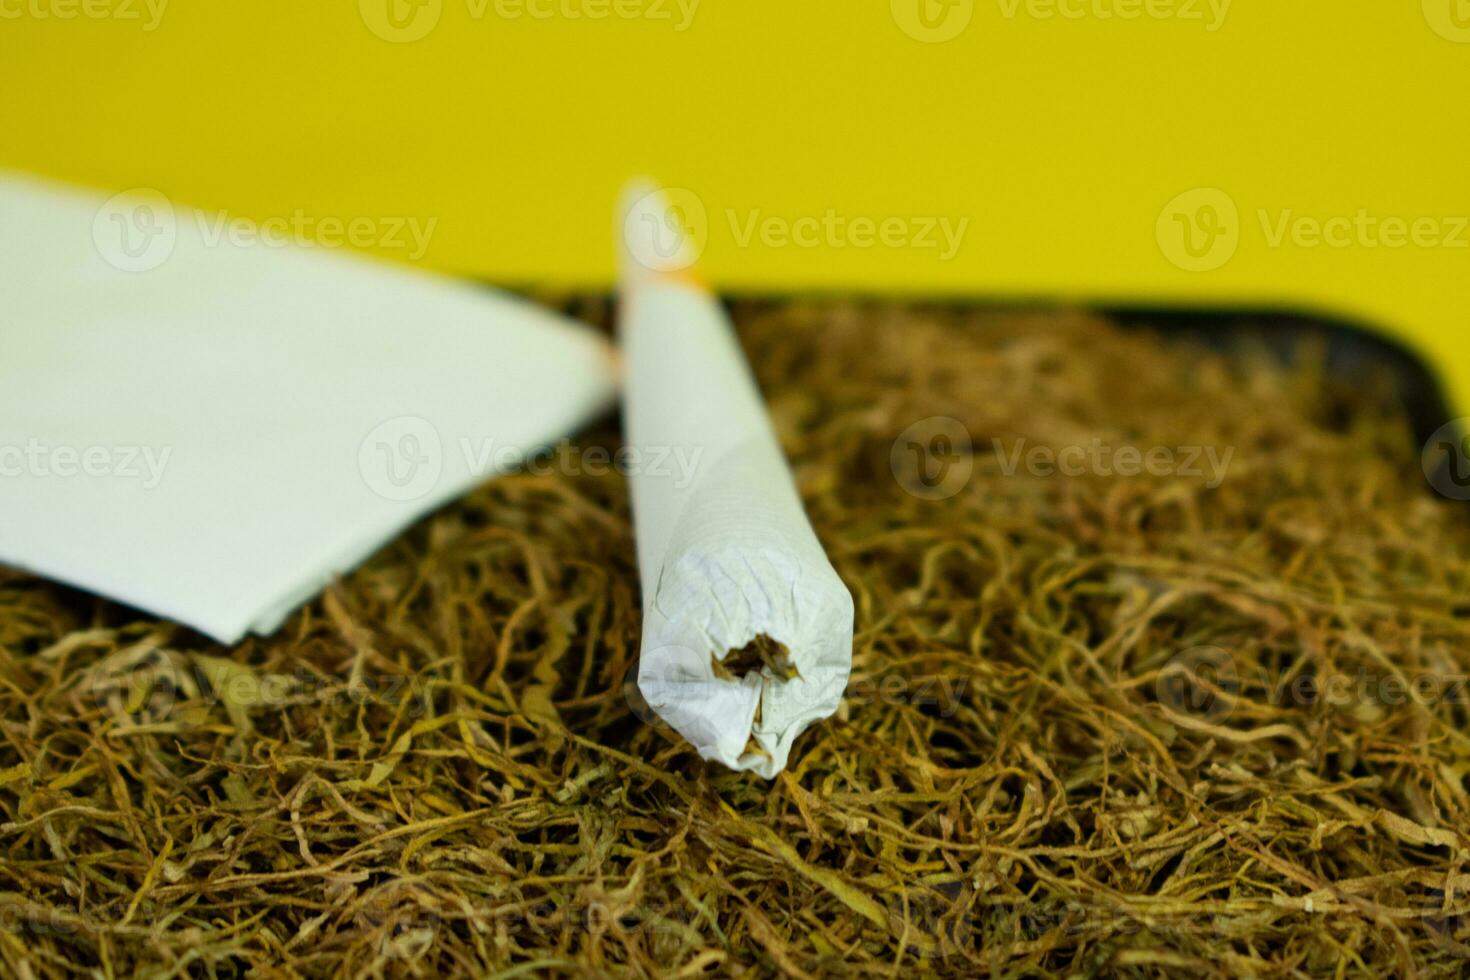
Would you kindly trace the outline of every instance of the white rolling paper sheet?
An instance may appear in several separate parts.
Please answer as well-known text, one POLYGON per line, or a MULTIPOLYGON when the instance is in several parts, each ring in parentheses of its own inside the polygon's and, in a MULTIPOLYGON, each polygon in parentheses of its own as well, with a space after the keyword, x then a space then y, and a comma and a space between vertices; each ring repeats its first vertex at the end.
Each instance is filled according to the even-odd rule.
POLYGON ((224 642, 275 629, 291 610, 419 517, 579 426, 611 401, 615 372, 608 342, 564 318, 492 290, 329 249, 209 235, 213 220, 155 194, 134 204, 0 173, 0 560, 192 625, 224 642))
POLYGON ((854 612, 852 597, 832 567, 810 525, 752 377, 722 307, 707 291, 671 271, 681 263, 660 261, 668 253, 637 239, 644 230, 663 228, 670 206, 660 193, 630 193, 620 231, 625 246, 620 332, 625 358, 625 435, 644 459, 678 451, 699 462, 686 482, 643 469, 630 476, 644 609, 638 686, 650 707, 695 746, 703 757, 771 779, 785 767, 794 739, 810 725, 836 712, 851 668, 854 612), (714 665, 761 635, 785 645, 796 674, 788 678, 765 666, 738 677, 714 665))

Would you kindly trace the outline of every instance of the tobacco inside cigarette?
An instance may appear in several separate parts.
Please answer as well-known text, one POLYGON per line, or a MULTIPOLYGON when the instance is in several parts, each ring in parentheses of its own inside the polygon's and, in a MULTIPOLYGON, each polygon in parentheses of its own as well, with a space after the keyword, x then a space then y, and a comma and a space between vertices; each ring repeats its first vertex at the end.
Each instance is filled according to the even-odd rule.
POLYGON ((693 260, 693 240, 678 227, 680 215, 665 193, 641 186, 626 195, 619 232, 623 248, 620 330, 625 356, 625 428, 628 441, 647 460, 681 453, 696 464, 686 472, 644 467, 630 477, 645 614, 637 686, 651 709, 693 744, 703 757, 770 779, 785 767, 794 740, 808 726, 835 713, 847 682, 852 656, 853 602, 812 530, 757 389, 722 306, 686 273, 693 260))

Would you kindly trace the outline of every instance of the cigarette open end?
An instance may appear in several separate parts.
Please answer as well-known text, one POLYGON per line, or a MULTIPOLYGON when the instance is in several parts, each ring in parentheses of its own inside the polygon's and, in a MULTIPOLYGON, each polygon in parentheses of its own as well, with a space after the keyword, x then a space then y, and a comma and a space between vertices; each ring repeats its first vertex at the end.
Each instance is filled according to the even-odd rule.
MULTIPOLYGON (((694 744, 705 758, 716 759, 735 769, 753 771, 770 780, 783 768, 796 737, 814 721, 830 716, 837 708, 848 677, 848 666, 808 636, 788 647, 768 633, 755 633, 752 640, 723 648, 719 637, 690 635, 678 642, 668 642, 655 633, 640 652, 637 686, 641 696, 636 700, 694 744)), ((839 627, 849 621, 851 607, 838 603, 839 628, 834 631, 839 650, 850 648, 851 640, 839 627)), ((740 631, 732 638, 735 643, 752 636, 752 632, 740 631)))
POLYGON ((728 650, 723 659, 712 657, 712 667, 716 676, 725 679, 740 680, 752 672, 767 672, 778 680, 789 680, 800 676, 787 647, 778 641, 764 634, 760 634, 742 648, 728 650))
MULTIPOLYGON (((723 681, 743 682, 747 676, 756 675, 762 695, 756 706, 753 721, 758 725, 762 719, 762 707, 765 692, 772 685, 779 685, 800 677, 789 650, 785 645, 765 634, 759 634, 744 647, 728 649, 723 659, 711 656, 711 666, 716 678, 723 681)), ((750 753, 756 744, 753 736, 745 753, 750 753)), ((763 756, 770 756, 757 746, 754 750, 763 756)))

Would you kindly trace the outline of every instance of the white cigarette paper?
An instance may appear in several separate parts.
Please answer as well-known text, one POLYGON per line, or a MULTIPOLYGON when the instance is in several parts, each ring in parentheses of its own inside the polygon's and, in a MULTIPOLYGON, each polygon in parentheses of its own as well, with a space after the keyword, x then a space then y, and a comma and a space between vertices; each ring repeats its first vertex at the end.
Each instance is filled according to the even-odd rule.
POLYGON ((630 475, 645 616, 637 686, 651 708, 696 747, 703 757, 771 779, 784 768, 795 738, 808 726, 835 713, 846 686, 852 662, 853 602, 812 530, 750 372, 723 309, 709 293, 678 273, 692 263, 694 237, 680 223, 690 219, 686 208, 663 193, 644 189, 629 193, 618 234, 624 245, 620 329, 626 361, 625 428, 630 447, 641 462, 630 475), (785 645, 794 674, 774 672, 768 664, 738 677, 714 666, 761 635, 785 645), (671 458, 695 462, 693 466, 654 465, 671 458))
POLYGON ((0 560, 193 626, 223 643, 276 630, 289 613, 417 519, 514 465, 521 455, 571 432, 612 402, 615 381, 611 345, 582 326, 505 294, 323 247, 274 239, 261 227, 229 223, 236 233, 213 235, 227 218, 176 205, 158 191, 107 196, 0 171, 0 560))

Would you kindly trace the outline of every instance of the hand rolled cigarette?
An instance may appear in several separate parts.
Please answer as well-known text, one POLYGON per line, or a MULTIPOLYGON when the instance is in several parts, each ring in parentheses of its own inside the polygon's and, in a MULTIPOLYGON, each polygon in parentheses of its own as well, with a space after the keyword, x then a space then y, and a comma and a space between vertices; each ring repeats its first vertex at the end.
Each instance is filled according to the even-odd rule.
POLYGON ((625 429, 628 442, 643 463, 630 474, 644 612, 638 687, 650 707, 708 758, 771 779, 784 768, 794 740, 804 729, 836 711, 851 669, 854 612, 852 597, 832 567, 811 528, 759 394, 724 311, 714 297, 684 274, 698 252, 699 231, 686 223, 702 220, 702 207, 687 193, 640 188, 630 191, 621 212, 622 270, 620 329, 626 362, 625 429), (692 468, 652 465, 671 456, 696 461, 692 468))

